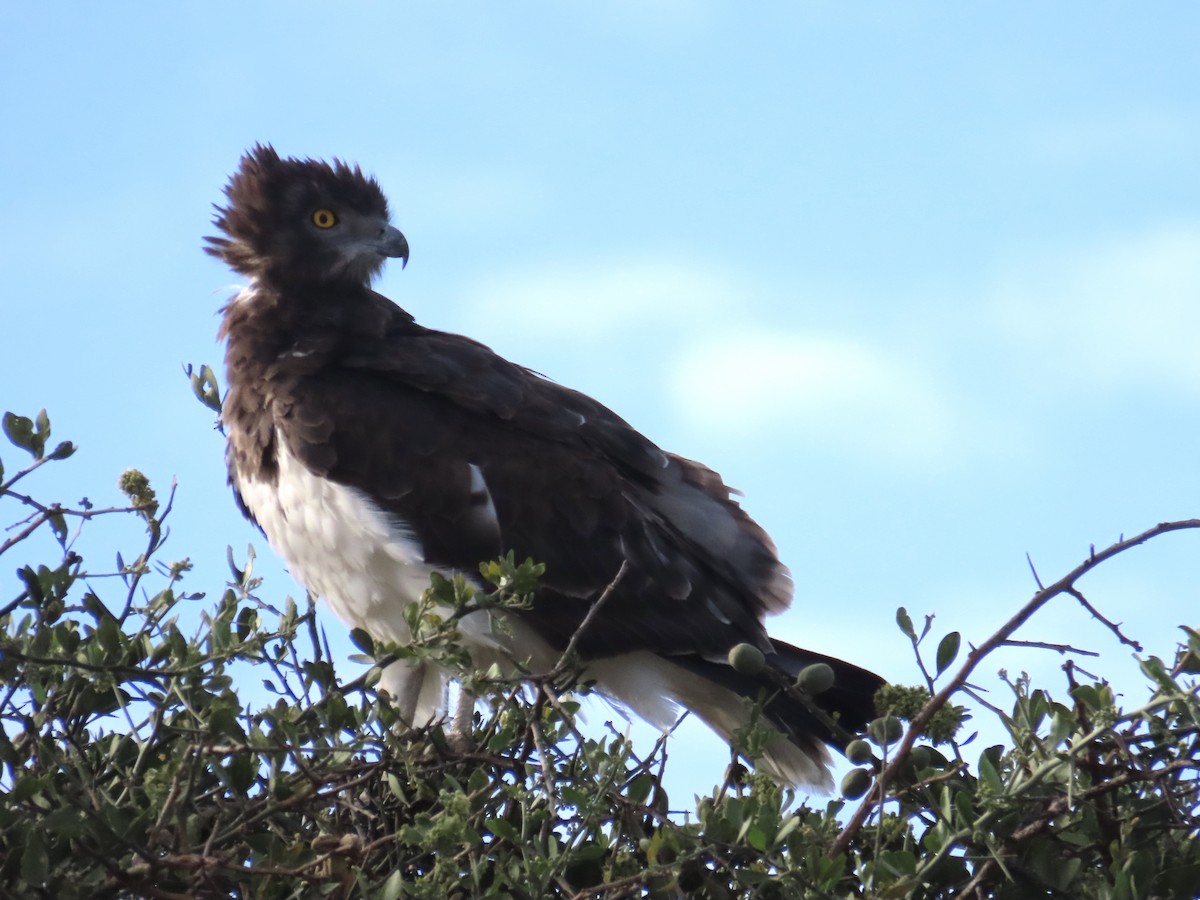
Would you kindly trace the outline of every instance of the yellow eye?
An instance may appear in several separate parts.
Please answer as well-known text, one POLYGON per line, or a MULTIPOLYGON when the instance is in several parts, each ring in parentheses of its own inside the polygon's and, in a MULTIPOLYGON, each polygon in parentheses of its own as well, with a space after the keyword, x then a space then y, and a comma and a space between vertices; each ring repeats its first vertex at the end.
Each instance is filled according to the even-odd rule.
POLYGON ((319 208, 312 213, 311 219, 314 225, 321 229, 329 229, 335 226, 339 220, 336 215, 332 210, 325 208, 319 208))

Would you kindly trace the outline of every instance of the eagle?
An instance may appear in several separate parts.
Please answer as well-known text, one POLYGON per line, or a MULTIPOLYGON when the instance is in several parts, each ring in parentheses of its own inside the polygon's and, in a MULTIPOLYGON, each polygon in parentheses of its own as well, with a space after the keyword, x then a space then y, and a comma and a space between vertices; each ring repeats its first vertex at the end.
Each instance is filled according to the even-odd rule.
MULTIPOLYGON (((545 565, 529 608, 473 612, 462 621, 463 645, 475 667, 550 671, 573 639, 585 676, 606 699, 664 729, 688 709, 728 741, 747 724, 751 702, 767 696, 761 717, 775 732, 759 765, 786 784, 831 788, 829 744, 841 749, 844 735, 779 685, 815 662, 832 667, 834 685, 812 700, 850 733, 866 726, 881 679, 866 669, 768 637, 763 618, 789 607, 794 584, 769 535, 745 512, 719 474, 699 463, 663 450, 599 402, 494 353, 475 339, 421 327, 408 312, 370 287, 389 257, 408 263, 409 243, 391 221, 381 185, 354 164, 283 157, 269 144, 248 150, 227 185, 205 248, 249 281, 223 308, 219 336, 226 344, 227 393, 222 404, 229 479, 239 506, 286 562, 292 574, 348 624, 382 641, 408 642, 405 609, 429 588, 433 572, 479 580, 480 563, 510 553, 545 565), (744 643, 761 650, 763 667, 731 665, 730 650, 744 643)), ((427 662, 389 666, 381 682, 409 723, 428 723, 443 706, 448 675, 427 662)))

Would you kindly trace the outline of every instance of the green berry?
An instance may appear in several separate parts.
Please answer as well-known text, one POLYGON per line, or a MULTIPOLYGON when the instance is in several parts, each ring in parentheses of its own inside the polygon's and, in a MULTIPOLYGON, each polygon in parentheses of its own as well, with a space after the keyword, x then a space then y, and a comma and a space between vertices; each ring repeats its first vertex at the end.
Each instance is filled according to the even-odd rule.
POLYGON ((903 735, 904 730, 903 725, 899 718, 890 715, 875 719, 868 726, 868 733, 872 740, 881 747, 896 743, 903 735))
POLYGON ((742 674, 751 675, 759 674, 765 667, 765 656, 759 648, 747 643, 739 643, 729 651, 728 660, 731 667, 736 671, 742 674))
POLYGON ((796 685, 800 690, 811 696, 820 694, 830 689, 834 685, 835 677, 832 667, 823 662, 809 665, 802 669, 797 676, 796 685))
POLYGON ((867 741, 860 739, 853 740, 846 746, 845 753, 846 758, 852 763, 856 765, 863 765, 869 763, 873 758, 873 752, 870 745, 867 741))
POLYGON ((855 768, 846 773, 842 780, 841 787, 843 796, 850 800, 858 799, 865 795, 870 788, 873 778, 871 772, 864 768, 855 768))

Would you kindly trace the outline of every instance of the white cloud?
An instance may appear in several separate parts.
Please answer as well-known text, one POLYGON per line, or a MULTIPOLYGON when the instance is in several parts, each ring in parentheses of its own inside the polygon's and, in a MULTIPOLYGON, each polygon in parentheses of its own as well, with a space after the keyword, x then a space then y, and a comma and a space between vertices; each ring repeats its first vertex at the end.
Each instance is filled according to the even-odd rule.
POLYGON ((541 214, 546 204, 545 184, 529 173, 512 169, 426 172, 419 181, 406 180, 399 174, 401 165, 395 164, 389 169, 380 169, 375 174, 385 186, 403 186, 403 190, 396 190, 392 209, 394 222, 403 230, 406 222, 420 222, 426 231, 437 225, 463 231, 494 228, 513 219, 527 219, 541 214))
POLYGON ((1099 159, 1115 157, 1145 159, 1193 152, 1200 141, 1200 132, 1191 116, 1164 108, 1145 107, 1108 112, 1104 115, 1079 116, 1049 123, 1035 130, 1029 140, 1034 154, 1053 163, 1076 165, 1099 159))
POLYGON ((1033 355, 1032 366, 1068 380, 1078 379, 1097 387, 1166 387, 1200 393, 1200 353, 1196 348, 1200 329, 1200 225, 1171 227, 1071 253, 1028 262, 1004 275, 992 290, 988 314, 1005 339, 1033 355))
POLYGON ((820 443, 837 452, 849 451, 876 459, 889 459, 903 465, 943 460, 958 438, 952 404, 929 375, 900 354, 886 352, 864 341, 839 336, 767 331, 743 331, 735 334, 711 335, 687 345, 676 361, 670 387, 675 405, 689 425, 711 431, 715 429, 731 434, 765 431, 803 435, 808 444, 820 443))
POLYGON ((437 201, 443 212, 452 220, 466 219, 473 222, 488 225, 511 216, 515 209, 526 215, 540 210, 544 203, 545 197, 544 187, 525 174, 514 172, 478 172, 462 174, 452 178, 442 185, 437 195, 437 201))
POLYGON ((681 425, 720 439, 798 438, 810 452, 845 453, 887 468, 923 471, 973 464, 983 457, 1018 463, 1036 453, 1042 413, 1092 390, 1107 390, 1200 391, 1200 354, 1194 349, 1200 329, 1200 226, 1180 226, 1012 262, 990 285, 933 297, 893 296, 866 320, 831 289, 815 291, 796 284, 772 285, 704 260, 675 257, 541 265, 476 284, 462 310, 473 334, 481 334, 522 361, 539 363, 527 344, 569 348, 580 368, 564 368, 557 357, 548 372, 568 384, 621 378, 606 363, 586 378, 586 359, 605 360, 628 345, 661 359, 667 381, 640 387, 664 398, 681 425), (783 299, 819 293, 825 310, 850 310, 818 331, 781 320, 783 299))
POLYGON ((707 321, 717 310, 733 305, 736 294, 733 280, 723 271, 703 263, 665 259, 647 259, 603 263, 593 262, 540 265, 536 270, 520 271, 478 285, 468 292, 467 310, 471 319, 485 334, 517 330, 528 334, 553 336, 570 341, 600 339, 626 329, 640 329, 670 320, 675 328, 687 330, 707 321))

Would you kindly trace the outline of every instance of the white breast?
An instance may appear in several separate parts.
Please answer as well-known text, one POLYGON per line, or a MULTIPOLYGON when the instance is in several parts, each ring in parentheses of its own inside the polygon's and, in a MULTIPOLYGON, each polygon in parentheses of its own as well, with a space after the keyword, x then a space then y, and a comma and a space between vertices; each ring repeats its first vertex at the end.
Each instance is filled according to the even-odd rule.
MULTIPOLYGON (((293 576, 310 590, 325 599, 334 613, 351 627, 362 628, 378 639, 406 643, 412 638, 403 616, 406 606, 420 599, 437 567, 425 562, 423 550, 411 528, 397 517, 382 510, 364 492, 314 475, 288 451, 281 435, 277 434, 278 474, 274 483, 235 476, 237 489, 275 550, 285 559, 293 576)), ((461 623, 464 643, 476 666, 485 668, 496 662, 531 659, 535 665, 549 667, 556 657, 550 647, 524 624, 510 618, 503 628, 493 630, 490 614, 480 612, 464 618, 461 623)), ((431 669, 394 666, 387 671, 382 685, 421 720, 427 720, 443 706, 445 676, 431 669)))
POLYGON ((378 638, 406 642, 410 637, 402 615, 404 606, 418 599, 429 586, 433 566, 425 564, 422 548, 405 524, 383 513, 362 491, 314 475, 290 454, 279 435, 278 476, 274 484, 238 478, 238 491, 275 549, 287 562, 293 575, 313 592, 325 598, 337 616, 352 626, 364 628, 378 638))

